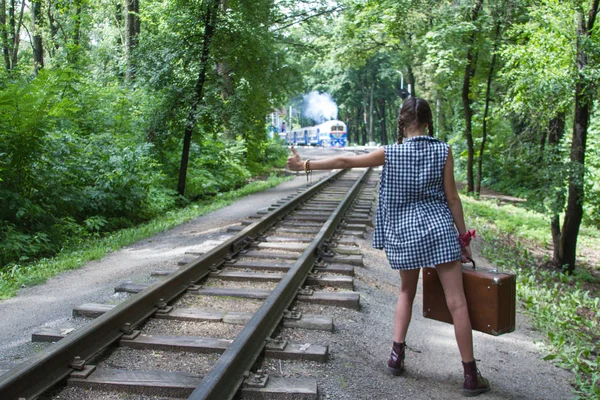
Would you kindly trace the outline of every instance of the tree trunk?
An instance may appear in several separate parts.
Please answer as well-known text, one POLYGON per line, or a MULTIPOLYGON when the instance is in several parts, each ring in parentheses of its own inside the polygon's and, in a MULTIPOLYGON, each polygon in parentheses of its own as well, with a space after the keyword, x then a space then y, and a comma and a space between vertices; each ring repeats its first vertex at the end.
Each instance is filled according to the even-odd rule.
MULTIPOLYGON (((6 67, 9 71, 13 69, 17 66, 18 58, 18 52, 20 40, 20 29, 22 24, 25 5, 25 1, 22 2, 18 20, 17 20, 15 12, 16 5, 15 0, 11 0, 8 12, 9 16, 8 25, 3 24, 3 31, 2 33, 4 45, 3 53, 4 53, 6 67)), ((7 8, 5 3, 3 0, 3 9, 7 8)), ((3 20, 5 21, 6 14, 3 12, 3 20)))
POLYGON ((416 83, 414 74, 411 65, 407 65, 407 79, 411 89, 409 94, 413 97, 416 97, 416 83))
MULTIPOLYGON (((215 71, 220 80, 221 98, 226 102, 234 93, 235 86, 233 78, 233 69, 227 62, 220 60, 215 63, 215 71)), ((232 112, 226 110, 221 114, 223 128, 225 136, 231 140, 235 140, 235 132, 231 128, 232 112)), ((306 126, 306 125, 302 123, 302 116, 299 116, 299 122, 301 127, 306 126)))
POLYGON ((50 45, 47 45, 47 49, 49 57, 51 58, 54 56, 54 52, 59 49, 57 38, 59 28, 53 13, 52 10, 52 0, 48 4, 47 12, 48 24, 50 31, 50 45))
POLYGON ((370 89, 369 101, 368 132, 368 140, 369 144, 373 143, 374 141, 374 132, 373 115, 373 111, 374 107, 373 100, 374 84, 372 85, 370 89))
MULTIPOLYGON (((221 96, 223 100, 226 100, 234 94, 234 83, 232 75, 233 71, 232 67, 224 60, 218 60, 216 63, 215 70, 217 74, 222 80, 221 91, 221 96)), ((221 15, 226 15, 228 8, 228 4, 227 0, 219 0, 219 6, 218 10, 221 15)), ((225 125, 227 126, 228 121, 225 121, 225 125)), ((301 122, 301 126, 304 126, 301 122)))
POLYGON ((365 122, 364 120, 366 111, 365 110, 364 105, 360 107, 359 106, 359 111, 357 117, 356 136, 356 140, 358 145, 364 145, 365 135, 365 122))
POLYGON ((126 50, 126 81, 131 82, 135 77, 135 67, 133 57, 134 50, 137 44, 138 36, 140 32, 139 4, 139 0, 125 0, 125 22, 126 42, 125 46, 126 50))
MULTIPOLYGON (((463 81, 462 98, 465 121, 465 136, 467 143, 468 156, 467 163, 467 192, 471 194, 474 190, 473 168, 474 154, 472 128, 472 114, 470 94, 470 89, 471 79, 474 74, 474 46, 476 34, 474 30, 470 37, 466 57, 467 62, 466 63, 463 81)), ((482 7, 483 0, 478 0, 471 14, 471 22, 475 22, 482 7)))
POLYGON ((442 98, 438 97, 436 104, 437 111, 439 116, 437 120, 436 128, 438 133, 438 139, 444 142, 447 142, 447 137, 445 125, 446 123, 446 116, 442 109, 444 104, 442 98))
POLYGON ((384 97, 378 99, 377 104, 378 102, 377 114, 380 126, 380 131, 381 145, 385 146, 388 144, 387 135, 387 130, 386 107, 386 102, 384 97))
POLYGON ((44 67, 43 46, 41 32, 41 28, 43 23, 42 0, 34 0, 32 3, 32 12, 33 26, 32 30, 33 34, 33 50, 34 68, 34 72, 37 76, 38 70, 44 67))
POLYGON ((358 145, 360 145, 361 132, 361 128, 363 116, 363 111, 362 107, 358 106, 356 110, 354 129, 355 143, 358 145))
POLYGON ((472 131, 472 117, 471 102, 469 98, 470 88, 470 64, 471 60, 470 49, 467 58, 468 59, 463 82, 462 98, 465 121, 465 136, 467 144, 468 155, 467 164, 467 192, 471 194, 474 190, 473 169, 473 161, 474 155, 472 131))
POLYGON ((365 103, 363 107, 363 118, 361 126, 361 141, 360 145, 367 145, 368 143, 368 130, 367 107, 369 106, 365 103))
POLYGON ((83 3, 82 5, 83 0, 75 0, 76 9, 75 20, 72 36, 73 36, 73 42, 75 46, 79 46, 80 42, 81 30, 81 18, 83 3))
POLYGON ((452 101, 447 98, 443 98, 441 102, 441 106, 443 110, 441 113, 440 123, 443 130, 442 136, 447 138, 449 132, 453 132, 453 123, 456 113, 459 111, 453 107, 452 101))
POLYGON ((351 116, 351 113, 349 109, 346 109, 345 116, 346 132, 346 145, 349 146, 350 142, 350 137, 349 133, 351 121, 350 114, 351 116))
POLYGON ((497 22, 496 27, 494 48, 493 47, 489 73, 488 73, 486 89, 484 110, 482 126, 482 140, 480 146, 478 160, 478 169, 475 187, 475 193, 479 194, 481 189, 482 171, 482 163, 487 137, 487 127, 491 90, 491 85, 493 77, 496 59, 496 51, 499 40, 500 30, 500 22, 497 22))
POLYGON ((559 264, 565 266, 566 272, 571 273, 575 269, 576 255, 576 247, 579 230, 583 214, 584 184, 585 147, 590 114, 590 107, 591 99, 584 99, 588 96, 584 93, 586 86, 584 82, 576 84, 574 125, 570 159, 571 163, 569 178, 567 205, 564 218, 559 248, 559 264))
POLYGON ((575 109, 573 133, 571 148, 571 165, 569 179, 567 204, 560 241, 559 252, 559 259, 560 265, 564 266, 567 273, 571 273, 575 270, 576 258, 576 248, 578 235, 583 213, 585 164, 585 157, 587 133, 590 117, 590 111, 593 105, 592 88, 591 81, 585 76, 588 60, 586 46, 594 26, 600 0, 594 0, 590 9, 587 24, 583 14, 579 13, 577 32, 577 55, 576 60, 578 71, 578 78, 575 87, 575 109))
POLYGON ((200 60, 201 64, 199 73, 195 87, 195 91, 187 121, 184 136, 183 147, 179 175, 178 192, 182 197, 185 192, 187 169, 192 135, 196 126, 198 106, 202 100, 204 84, 206 79, 206 74, 209 58, 210 44, 216 28, 217 5, 216 0, 212 0, 208 5, 204 21, 204 25, 203 46, 200 60))
POLYGON ((7 29, 6 12, 6 0, 0 0, 0 27, 1 33, 2 47, 5 64, 5 68, 8 72, 11 68, 10 48, 7 29))
MULTIPOLYGON (((548 145, 547 151, 549 152, 549 163, 548 168, 558 168, 556 162, 560 156, 559 147, 560 142, 564 134, 565 122, 565 113, 561 112, 549 122, 547 139, 548 145)), ((551 217, 551 229, 553 245, 553 264, 556 266, 561 266, 560 243, 561 236, 560 221, 558 211, 563 209, 565 199, 562 190, 558 189, 554 195, 552 207, 553 213, 551 217)), ((557 183, 551 182, 549 184, 555 187, 557 183)))
POLYGON ((9 16, 9 24, 8 29, 10 36, 9 36, 12 43, 11 42, 11 64, 12 62, 12 55, 13 51, 12 50, 14 48, 16 33, 16 28, 15 7, 16 7, 15 0, 11 0, 10 3, 8 12, 9 16))
POLYGON ((232 74, 233 70, 228 63, 222 61, 216 63, 215 70, 217 74, 222 80, 221 94, 222 100, 227 100, 230 96, 234 94, 234 83, 232 78, 232 74))
POLYGON ((556 117, 550 120, 548 130, 548 146, 558 146, 564 134, 565 122, 565 112, 559 112, 556 117))
MULTIPOLYGON (((359 145, 366 145, 368 141, 368 99, 367 95, 361 87, 362 97, 363 99, 361 107, 362 111, 362 116, 361 121, 359 126, 360 131, 359 136, 360 137, 359 141, 359 145)), ((364 84, 363 87, 367 87, 364 84)))
POLYGON ((546 143, 552 133, 553 125, 555 118, 554 118, 549 121, 548 128, 544 130, 542 129, 539 135, 540 145, 538 162, 543 162, 546 148, 546 143))
POLYGON ((394 143, 397 139, 397 130, 396 111, 393 102, 388 102, 386 113, 387 112, 389 116, 387 119, 388 130, 387 128, 388 136, 388 143, 394 143))

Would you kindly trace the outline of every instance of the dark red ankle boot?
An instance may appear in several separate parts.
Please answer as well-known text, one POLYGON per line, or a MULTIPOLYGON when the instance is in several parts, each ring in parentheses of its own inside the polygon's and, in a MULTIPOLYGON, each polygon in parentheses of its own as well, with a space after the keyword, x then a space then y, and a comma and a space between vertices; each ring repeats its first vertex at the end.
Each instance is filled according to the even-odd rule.
POLYGON ((466 362, 468 363, 463 362, 464 374, 464 379, 463 392, 462 392, 465 397, 473 397, 490 390, 490 386, 488 380, 482 377, 479 371, 476 366, 476 361, 466 362))
POLYGON ((387 367, 390 372, 394 375, 400 375, 404 370, 405 348, 406 347, 405 343, 401 343, 393 342, 392 350, 389 358, 387 362, 387 367))

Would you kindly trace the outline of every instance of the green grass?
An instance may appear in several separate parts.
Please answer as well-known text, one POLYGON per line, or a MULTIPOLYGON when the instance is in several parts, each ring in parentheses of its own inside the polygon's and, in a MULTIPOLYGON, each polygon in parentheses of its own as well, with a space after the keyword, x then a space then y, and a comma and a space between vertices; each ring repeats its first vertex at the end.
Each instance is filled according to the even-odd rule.
POLYGON ((463 202, 466 210, 481 219, 492 223, 501 231, 508 234, 517 233, 520 238, 534 241, 540 245, 545 246, 551 244, 550 229, 549 221, 540 214, 522 207, 511 205, 513 204, 504 204, 488 200, 477 200, 467 197, 463 197, 463 202))
POLYGON ((247 195, 273 187, 293 178, 292 176, 284 177, 271 176, 265 181, 255 181, 237 190, 220 194, 211 199, 191 204, 184 208, 170 211, 159 217, 135 227, 121 230, 101 238, 90 239, 78 244, 75 248, 65 248, 55 257, 42 259, 33 263, 9 265, 0 272, 0 301, 15 296, 19 288, 43 283, 49 278, 63 271, 79 268, 89 261, 101 259, 108 253, 119 249, 140 240, 172 228, 184 222, 222 208, 247 195))
MULTIPOLYGON (((544 359, 553 361, 560 367, 570 370, 574 373, 574 393, 578 399, 600 399, 600 393, 600 299, 598 295, 598 283, 587 270, 580 268, 571 276, 539 267, 547 260, 536 248, 545 247, 551 241, 549 224, 542 215, 511 205, 502 205, 489 201, 479 201, 462 196, 467 226, 476 229, 481 240, 483 255, 501 269, 515 271, 517 275, 517 300, 531 319, 536 328, 547 336, 542 348, 546 355, 544 359), (584 290, 584 282, 594 282, 596 290, 584 290)), ((600 233, 597 229, 586 227, 580 231, 580 244, 595 243, 600 233)))

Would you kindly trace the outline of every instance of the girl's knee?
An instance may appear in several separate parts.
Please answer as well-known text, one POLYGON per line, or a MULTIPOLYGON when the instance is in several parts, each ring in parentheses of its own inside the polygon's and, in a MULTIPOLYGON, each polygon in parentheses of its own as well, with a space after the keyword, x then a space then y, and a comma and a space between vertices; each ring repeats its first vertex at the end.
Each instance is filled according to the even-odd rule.
POLYGON ((399 298, 404 298, 408 299, 412 301, 416 296, 416 289, 413 290, 408 288, 404 289, 404 290, 401 288, 398 295, 399 298))
POLYGON ((402 281, 400 284, 399 292, 402 294, 414 296, 416 294, 417 288, 417 283, 415 282, 406 282, 402 281))
POLYGON ((455 297, 448 298, 446 299, 447 305, 448 308, 451 314, 458 312, 464 311, 468 311, 467 304, 466 300, 464 296, 453 296, 455 297))

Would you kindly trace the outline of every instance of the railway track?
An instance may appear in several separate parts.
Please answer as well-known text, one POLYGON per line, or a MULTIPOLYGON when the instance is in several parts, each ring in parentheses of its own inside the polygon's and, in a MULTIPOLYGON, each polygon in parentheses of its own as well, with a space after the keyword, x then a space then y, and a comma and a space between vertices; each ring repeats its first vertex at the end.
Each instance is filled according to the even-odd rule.
POLYGON ((187 397, 193 399, 270 398, 317 399, 318 387, 315 378, 283 378, 266 374, 269 359, 326 362, 329 352, 327 346, 303 341, 289 341, 281 331, 287 329, 332 331, 334 322, 330 315, 306 314, 295 307, 299 304, 317 304, 359 309, 360 294, 353 291, 353 268, 362 264, 362 257, 352 238, 364 234, 374 207, 376 181, 369 168, 338 172, 291 197, 279 201, 230 230, 238 232, 225 242, 204 254, 197 254, 175 270, 155 271, 153 275, 161 277, 151 284, 124 283, 114 290, 134 294, 118 305, 86 304, 73 309, 74 315, 93 319, 87 325, 70 333, 48 330, 37 333, 31 340, 56 342, 27 361, 4 372, 0 369, 0 399, 57 398, 65 386, 86 388, 90 399, 96 398, 95 391, 114 391, 153 396, 187 397), (150 362, 152 369, 122 359, 127 351, 140 351, 152 355, 170 353, 171 362, 150 362), (161 363, 169 365, 168 371, 161 369, 161 363))

